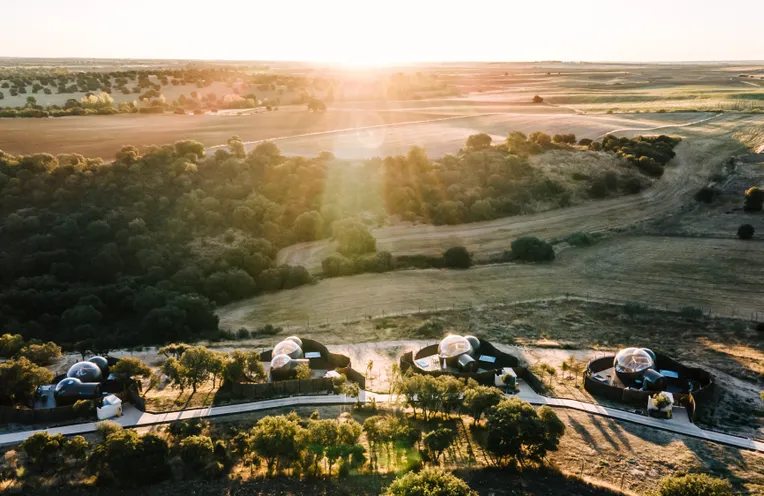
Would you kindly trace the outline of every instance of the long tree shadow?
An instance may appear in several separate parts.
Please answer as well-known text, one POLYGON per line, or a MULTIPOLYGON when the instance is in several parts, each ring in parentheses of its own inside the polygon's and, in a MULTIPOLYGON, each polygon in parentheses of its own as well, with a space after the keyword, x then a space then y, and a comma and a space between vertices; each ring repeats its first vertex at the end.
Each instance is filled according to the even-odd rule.
POLYGON ((696 458, 698 462, 702 467, 698 470, 690 466, 684 467, 689 471, 697 471, 728 480, 733 486, 737 494, 747 495, 760 493, 746 489, 744 485, 747 481, 740 477, 737 473, 759 474, 758 485, 764 485, 764 476, 759 475, 764 473, 764 460, 754 454, 746 460, 743 450, 681 435, 662 431, 626 422, 618 422, 619 427, 624 431, 653 444, 660 446, 666 446, 676 441, 681 441, 684 445, 696 458), (750 460, 758 461, 752 468, 750 460))
POLYGON ((627 436, 626 436, 622 427, 618 422, 613 421, 609 423, 610 430, 614 432, 616 436, 627 449, 631 450, 632 448, 627 436))
POLYGON ((592 416, 591 419, 593 425, 597 428, 604 439, 616 450, 620 451, 621 447, 613 438, 610 433, 605 427, 600 419, 596 416, 592 416))
POLYGON ((597 444, 594 438, 587 429, 587 428, 580 423, 573 417, 569 417, 568 420, 571 426, 582 438, 585 442, 591 446, 596 448, 597 444))

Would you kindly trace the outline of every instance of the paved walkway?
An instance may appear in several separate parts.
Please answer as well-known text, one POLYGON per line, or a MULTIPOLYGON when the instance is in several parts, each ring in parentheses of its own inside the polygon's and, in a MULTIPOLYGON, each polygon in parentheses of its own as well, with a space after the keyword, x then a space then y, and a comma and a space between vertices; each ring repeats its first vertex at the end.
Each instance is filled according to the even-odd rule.
MULTIPOLYGON (((516 397, 533 405, 546 405, 557 408, 566 408, 641 425, 648 427, 742 449, 764 452, 764 443, 749 439, 701 429, 697 425, 681 420, 681 414, 670 420, 653 418, 613 408, 567 399, 551 398, 539 395, 522 381, 518 381, 521 390, 516 397)), ((356 399, 341 395, 325 395, 321 396, 298 396, 277 399, 168 413, 156 414, 141 412, 131 405, 125 405, 124 416, 114 420, 125 427, 141 427, 187 419, 231 415, 277 408, 318 405, 339 405, 356 403, 356 399)), ((97 424, 92 422, 54 428, 17 432, 0 435, 0 446, 17 444, 22 442, 34 433, 46 431, 52 434, 76 435, 95 432, 97 424)), ((362 391, 360 400, 364 402, 374 400, 378 403, 389 403, 392 399, 390 395, 362 391)))

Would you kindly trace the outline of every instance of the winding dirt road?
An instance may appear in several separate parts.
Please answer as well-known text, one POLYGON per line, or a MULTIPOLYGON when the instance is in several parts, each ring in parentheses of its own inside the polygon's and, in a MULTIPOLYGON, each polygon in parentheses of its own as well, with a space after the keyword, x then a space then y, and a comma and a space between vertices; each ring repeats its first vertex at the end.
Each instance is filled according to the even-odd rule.
MULTIPOLYGON (((664 176, 649 189, 637 195, 627 196, 529 215, 503 218, 490 221, 450 226, 400 224, 373 230, 379 251, 385 250, 397 255, 424 254, 439 255, 450 246, 463 245, 478 256, 497 253, 507 249, 512 240, 522 235, 532 235, 548 239, 567 235, 577 231, 595 232, 620 228, 651 219, 679 209, 694 191, 707 181, 709 176, 734 148, 727 125, 740 120, 742 116, 725 116, 714 120, 706 118, 693 124, 704 124, 694 135, 685 128, 686 139, 676 148, 677 156, 667 168, 664 176)), ((320 262, 334 250, 328 239, 289 246, 280 251, 277 258, 278 264, 302 265, 314 271, 320 268, 320 262)))
MULTIPOLYGON (((489 305, 572 294, 607 300, 640 302, 674 308, 692 305, 726 315, 745 315, 764 310, 764 250, 761 242, 742 243, 736 239, 717 239, 649 236, 618 236, 588 248, 563 250, 553 264, 508 264, 477 267, 464 271, 442 270, 415 270, 328 279, 311 286, 264 295, 220 308, 221 326, 227 328, 249 327, 270 323, 338 322, 377 316, 467 305, 489 305)), ((399 254, 440 253, 446 247, 461 243, 480 255, 507 249, 511 240, 526 233, 546 238, 561 236, 577 231, 599 231, 626 227, 680 210, 691 195, 726 158, 741 149, 730 137, 750 118, 740 115, 727 115, 703 123, 702 128, 685 128, 686 139, 677 148, 677 157, 661 179, 649 190, 641 194, 532 215, 458 226, 396 226, 375 230, 379 249, 399 254)), ((280 253, 280 261, 315 267, 329 251, 330 244, 318 242, 289 247, 280 253)))

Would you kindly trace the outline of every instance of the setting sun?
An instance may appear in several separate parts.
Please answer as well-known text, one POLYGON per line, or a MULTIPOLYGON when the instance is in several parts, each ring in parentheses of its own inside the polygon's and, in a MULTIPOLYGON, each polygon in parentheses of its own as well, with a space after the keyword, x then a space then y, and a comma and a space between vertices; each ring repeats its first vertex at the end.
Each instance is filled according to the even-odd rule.
POLYGON ((134 0, 119 2, 3 1, 0 36, 0 492, 33 496, 46 494, 438 496, 723 496, 764 494, 764 243, 764 2, 751 0, 407 1, 134 0))

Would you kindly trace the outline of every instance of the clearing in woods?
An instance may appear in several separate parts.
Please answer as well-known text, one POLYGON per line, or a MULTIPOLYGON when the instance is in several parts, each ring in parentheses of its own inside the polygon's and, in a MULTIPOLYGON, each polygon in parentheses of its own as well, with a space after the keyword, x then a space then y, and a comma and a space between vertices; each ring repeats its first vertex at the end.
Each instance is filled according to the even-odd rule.
MULTIPOLYGON (((573 207, 528 215, 502 218, 484 222, 447 226, 402 223, 373 230, 379 251, 388 251, 395 255, 427 254, 438 255, 451 246, 464 245, 479 258, 507 250, 512 240, 525 234, 547 239, 566 236, 577 231, 596 232, 622 228, 679 210, 692 194, 708 181, 708 177, 719 169, 727 156, 743 151, 743 146, 732 138, 742 127, 764 124, 764 118, 736 115, 724 115, 697 125, 675 130, 685 138, 675 149, 677 156, 667 167, 663 176, 648 189, 639 194, 599 201, 573 207)), ((328 239, 314 242, 297 244, 282 249, 278 255, 278 262, 304 266, 315 272, 320 266, 321 261, 335 250, 328 239)), ((674 129, 669 128, 660 132, 671 133, 674 129)))

